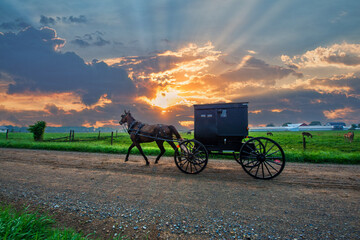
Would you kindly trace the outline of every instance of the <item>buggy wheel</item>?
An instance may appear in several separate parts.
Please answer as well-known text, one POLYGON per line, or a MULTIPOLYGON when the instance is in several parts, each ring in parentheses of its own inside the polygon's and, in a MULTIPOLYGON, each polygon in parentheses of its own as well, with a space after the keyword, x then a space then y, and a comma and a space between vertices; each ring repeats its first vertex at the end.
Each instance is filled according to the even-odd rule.
POLYGON ((182 172, 189 174, 195 174, 199 173, 206 167, 208 160, 208 152, 203 144, 196 140, 192 139, 193 140, 186 140, 179 143, 178 149, 179 150, 175 151, 174 159, 177 166, 182 172))
POLYGON ((285 155, 280 145, 273 140, 268 138, 262 137, 256 137, 258 138, 253 138, 244 143, 241 148, 239 153, 239 157, 235 159, 241 164, 246 173, 247 173, 253 177, 259 179, 269 179, 273 178, 277 176, 281 173, 284 168, 285 164, 285 155))

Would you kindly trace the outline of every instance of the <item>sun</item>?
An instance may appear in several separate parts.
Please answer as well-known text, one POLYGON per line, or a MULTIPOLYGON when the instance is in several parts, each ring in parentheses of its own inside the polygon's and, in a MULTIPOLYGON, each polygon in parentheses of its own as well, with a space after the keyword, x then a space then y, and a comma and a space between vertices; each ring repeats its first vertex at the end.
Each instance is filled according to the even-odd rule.
POLYGON ((174 89, 169 89, 171 90, 161 91, 157 92, 156 97, 152 99, 150 99, 144 96, 138 98, 143 101, 144 101, 152 106, 155 106, 161 108, 163 113, 167 112, 166 109, 173 106, 178 105, 189 105, 188 101, 179 95, 180 93, 179 91, 174 89))

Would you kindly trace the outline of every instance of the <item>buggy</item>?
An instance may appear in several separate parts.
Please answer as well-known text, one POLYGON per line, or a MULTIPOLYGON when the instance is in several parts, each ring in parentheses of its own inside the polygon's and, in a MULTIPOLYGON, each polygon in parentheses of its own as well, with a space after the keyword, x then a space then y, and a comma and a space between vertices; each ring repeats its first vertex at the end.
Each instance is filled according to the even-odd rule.
POLYGON ((232 103, 210 104, 194 105, 194 139, 183 140, 179 142, 178 149, 175 153, 174 159, 177 166, 182 172, 190 174, 197 174, 204 170, 208 162, 209 154, 213 154, 232 155, 234 158, 250 176, 259 179, 271 179, 279 175, 285 167, 285 155, 283 150, 278 143, 269 138, 263 137, 259 137, 253 138, 248 136, 249 129, 248 126, 248 102, 242 102, 240 103, 232 103))

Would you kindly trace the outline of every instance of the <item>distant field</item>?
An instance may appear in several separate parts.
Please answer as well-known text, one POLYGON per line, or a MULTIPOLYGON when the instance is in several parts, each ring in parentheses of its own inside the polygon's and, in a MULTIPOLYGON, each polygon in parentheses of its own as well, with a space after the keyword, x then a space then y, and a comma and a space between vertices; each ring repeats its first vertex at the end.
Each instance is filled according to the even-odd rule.
MULTIPOLYGON (((287 161, 298 162, 327 163, 356 164, 360 164, 360 130, 355 130, 355 140, 351 143, 345 141, 343 135, 348 131, 317 131, 311 132, 314 138, 306 138, 307 148, 304 152, 303 148, 301 132, 273 132, 274 135, 270 137, 281 145, 285 152, 287 161)), ((128 135, 124 133, 118 134, 118 137, 114 139, 113 145, 110 144, 110 138, 100 140, 96 140, 98 133, 75 133, 74 142, 35 142, 32 137, 32 133, 9 133, 9 139, 5 140, 5 133, 0 133, 0 147, 39 149, 93 152, 112 153, 125 154, 131 143, 128 135), (93 136, 94 141, 76 141, 80 139, 88 139, 93 136)), ((142 144, 144 151, 147 155, 157 155, 159 150, 155 143, 142 144)), ((46 133, 44 139, 47 140, 52 138, 56 138, 68 136, 68 133, 46 133)), ((164 144, 167 151, 164 155, 168 156, 173 156, 174 152, 168 144, 164 144)), ((250 132, 250 136, 255 137, 262 136, 266 136, 266 132, 250 132)), ((192 139, 194 135, 181 134, 185 138, 192 139)), ((131 154, 139 154, 138 150, 134 148, 131 154)), ((110 133, 102 133, 101 136, 110 136, 110 133)))

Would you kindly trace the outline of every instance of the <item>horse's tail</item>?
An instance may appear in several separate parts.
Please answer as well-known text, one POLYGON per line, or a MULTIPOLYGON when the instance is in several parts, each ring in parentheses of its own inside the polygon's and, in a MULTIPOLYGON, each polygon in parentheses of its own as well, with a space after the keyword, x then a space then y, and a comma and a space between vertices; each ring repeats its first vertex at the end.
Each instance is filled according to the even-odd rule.
POLYGON ((173 125, 170 125, 168 126, 172 134, 174 134, 178 140, 183 140, 179 133, 173 125))

